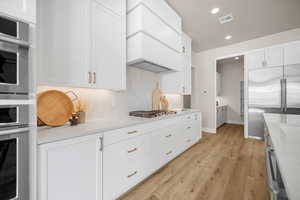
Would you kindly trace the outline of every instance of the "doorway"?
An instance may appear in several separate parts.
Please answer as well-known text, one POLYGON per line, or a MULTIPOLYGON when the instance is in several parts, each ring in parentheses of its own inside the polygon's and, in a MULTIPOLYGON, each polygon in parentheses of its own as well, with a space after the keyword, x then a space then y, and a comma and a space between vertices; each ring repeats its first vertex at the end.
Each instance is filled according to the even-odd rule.
POLYGON ((226 124, 238 125, 244 127, 245 121, 245 94, 244 90, 245 86, 244 55, 237 55, 239 56, 230 57, 216 60, 216 97, 215 95, 216 103, 216 125, 217 133, 220 128, 226 124))

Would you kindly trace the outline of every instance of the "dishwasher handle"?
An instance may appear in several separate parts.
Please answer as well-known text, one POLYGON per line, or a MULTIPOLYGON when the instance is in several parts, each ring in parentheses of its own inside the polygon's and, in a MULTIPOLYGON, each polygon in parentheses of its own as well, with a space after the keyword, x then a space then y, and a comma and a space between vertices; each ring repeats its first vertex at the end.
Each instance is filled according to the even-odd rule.
POLYGON ((280 188, 277 180, 275 176, 276 166, 274 166, 272 161, 272 157, 274 157, 274 151, 270 148, 267 147, 266 150, 266 161, 267 179, 269 188, 273 194, 278 195, 280 192, 280 188))

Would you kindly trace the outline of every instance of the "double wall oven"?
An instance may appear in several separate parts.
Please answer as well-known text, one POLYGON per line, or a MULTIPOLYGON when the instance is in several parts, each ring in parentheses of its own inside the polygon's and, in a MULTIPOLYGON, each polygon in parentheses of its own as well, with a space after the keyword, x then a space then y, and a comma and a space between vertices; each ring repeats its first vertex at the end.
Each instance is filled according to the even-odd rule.
POLYGON ((0 97, 1 101, 0 110, 0 200, 29 200, 29 145, 29 105, 25 103, 10 103, 12 99, 15 102, 20 102, 23 100, 27 100, 29 95, 29 25, 25 23, 0 15, 0 97))

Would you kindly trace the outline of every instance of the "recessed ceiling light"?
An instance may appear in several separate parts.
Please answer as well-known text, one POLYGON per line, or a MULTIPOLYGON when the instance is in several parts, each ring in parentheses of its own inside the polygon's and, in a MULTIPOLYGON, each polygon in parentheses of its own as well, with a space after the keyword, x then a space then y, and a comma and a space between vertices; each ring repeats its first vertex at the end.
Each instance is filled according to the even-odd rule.
POLYGON ((239 57, 235 57, 235 60, 239 60, 240 58, 239 57))
POLYGON ((233 37, 231 35, 227 35, 225 38, 227 40, 229 40, 233 37))
POLYGON ((221 10, 218 8, 214 8, 211 10, 211 14, 216 14, 221 10))

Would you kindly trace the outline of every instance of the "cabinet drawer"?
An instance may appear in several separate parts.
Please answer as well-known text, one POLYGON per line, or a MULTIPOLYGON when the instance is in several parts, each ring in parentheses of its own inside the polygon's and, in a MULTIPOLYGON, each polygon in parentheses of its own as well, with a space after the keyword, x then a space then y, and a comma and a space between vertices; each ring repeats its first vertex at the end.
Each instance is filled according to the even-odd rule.
POLYGON ((135 185, 142 180, 145 176, 145 172, 143 159, 145 158, 145 147, 143 144, 144 139, 143 136, 128 140, 115 144, 109 146, 104 148, 103 155, 103 185, 104 189, 103 192, 104 196, 104 200, 116 199, 118 197, 135 185))
POLYGON ((189 121, 199 120, 200 118, 200 114, 198 113, 192 113, 194 114, 190 114, 182 116, 178 118, 178 121, 186 121, 184 122, 189 121))
POLYGON ((124 128, 116 130, 110 131, 104 133, 104 146, 107 146, 124 140, 131 139, 135 137, 139 136, 147 132, 151 131, 151 126, 149 125, 140 125, 138 126, 133 126, 128 128, 124 128))

